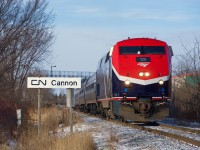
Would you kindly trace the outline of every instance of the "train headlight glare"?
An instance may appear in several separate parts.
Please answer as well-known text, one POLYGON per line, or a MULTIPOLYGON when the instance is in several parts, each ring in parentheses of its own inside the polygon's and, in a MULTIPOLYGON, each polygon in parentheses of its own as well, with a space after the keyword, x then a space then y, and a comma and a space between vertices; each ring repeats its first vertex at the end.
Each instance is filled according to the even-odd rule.
POLYGON ((125 83, 126 85, 130 85, 130 81, 128 80, 126 80, 125 83))
POLYGON ((139 76, 144 76, 144 74, 145 73, 141 72, 140 71, 139 76))
POLYGON ((151 75, 150 74, 149 72, 145 72, 145 76, 147 77, 151 75))
POLYGON ((163 79, 162 81, 161 79, 159 82, 160 85, 163 85, 164 83, 163 79))

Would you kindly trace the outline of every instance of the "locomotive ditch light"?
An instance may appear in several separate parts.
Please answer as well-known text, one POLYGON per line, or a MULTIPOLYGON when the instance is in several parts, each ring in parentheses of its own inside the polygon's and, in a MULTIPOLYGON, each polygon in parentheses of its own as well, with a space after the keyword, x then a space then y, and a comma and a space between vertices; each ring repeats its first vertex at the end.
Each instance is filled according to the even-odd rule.
POLYGON ((139 72, 139 76, 141 77, 145 75, 144 74, 143 72, 139 72))
POLYGON ((125 83, 125 85, 130 85, 130 81, 128 80, 126 80, 125 83))
POLYGON ((149 72, 145 72, 145 76, 147 77, 151 75, 150 74, 149 72))
POLYGON ((164 81, 163 80, 159 80, 159 84, 162 85, 164 84, 164 81))

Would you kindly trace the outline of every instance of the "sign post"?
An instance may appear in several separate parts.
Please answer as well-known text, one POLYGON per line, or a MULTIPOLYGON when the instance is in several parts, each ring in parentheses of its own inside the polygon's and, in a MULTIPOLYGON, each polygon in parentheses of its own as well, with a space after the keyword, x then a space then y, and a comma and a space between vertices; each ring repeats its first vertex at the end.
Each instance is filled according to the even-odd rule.
POLYGON ((21 126, 21 109, 18 109, 16 110, 17 114, 17 125, 18 127, 21 126))
POLYGON ((38 88, 38 117, 37 115, 38 119, 37 117, 38 121, 38 138, 40 136, 40 132, 41 120, 41 108, 40 110, 41 106, 41 95, 40 91, 41 93, 40 88, 38 88))
POLYGON ((70 128, 70 132, 73 133, 73 119, 72 114, 73 116, 72 103, 72 89, 68 88, 66 92, 66 97, 68 102, 67 107, 68 107, 70 116, 69 117, 70 128))
POLYGON ((67 110, 67 103, 69 104, 70 112, 70 132, 73 133, 72 112, 72 89, 75 88, 81 88, 81 78, 64 78, 56 77, 58 78, 52 77, 28 77, 27 80, 27 88, 38 88, 38 138, 40 133, 41 118, 40 103, 41 103, 40 88, 66 88, 66 108, 67 110))

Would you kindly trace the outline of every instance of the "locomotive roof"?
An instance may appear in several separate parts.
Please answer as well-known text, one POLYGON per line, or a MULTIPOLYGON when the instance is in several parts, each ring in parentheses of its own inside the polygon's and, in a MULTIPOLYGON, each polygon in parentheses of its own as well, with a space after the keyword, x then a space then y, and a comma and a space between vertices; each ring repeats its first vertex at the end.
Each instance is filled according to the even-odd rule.
POLYGON ((117 44, 125 44, 134 42, 134 44, 137 44, 137 41, 139 45, 141 42, 146 42, 153 45, 154 44, 161 44, 166 45, 166 42, 160 40, 153 38, 155 39, 151 38, 130 38, 117 42, 117 44))

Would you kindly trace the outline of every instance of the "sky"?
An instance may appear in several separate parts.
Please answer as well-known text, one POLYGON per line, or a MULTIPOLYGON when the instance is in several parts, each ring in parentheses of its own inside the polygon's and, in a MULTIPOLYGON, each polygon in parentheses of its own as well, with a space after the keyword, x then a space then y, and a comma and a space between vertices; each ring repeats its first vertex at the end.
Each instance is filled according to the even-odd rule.
MULTIPOLYGON (((200 38, 200 0, 49 0, 49 9, 52 10, 55 16, 55 26, 54 30, 55 36, 55 41, 52 47, 53 53, 51 58, 51 62, 46 65, 45 69, 50 70, 51 66, 57 65, 53 70, 60 71, 86 71, 95 72, 97 67, 98 62, 110 49, 116 42, 126 39, 129 37, 133 38, 142 37, 155 38, 167 42, 168 45, 172 46, 175 56, 176 56, 185 52, 181 44, 183 43, 185 46, 192 47, 195 37, 200 38)), ((174 56, 173 61, 175 61, 174 56)))

